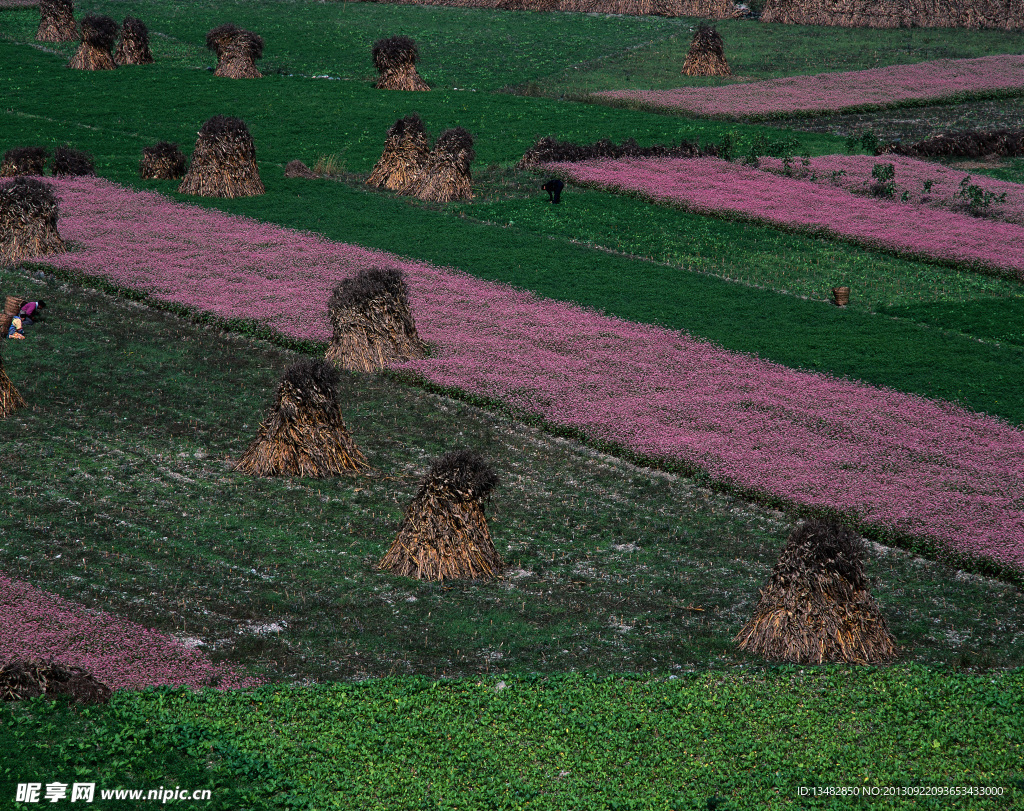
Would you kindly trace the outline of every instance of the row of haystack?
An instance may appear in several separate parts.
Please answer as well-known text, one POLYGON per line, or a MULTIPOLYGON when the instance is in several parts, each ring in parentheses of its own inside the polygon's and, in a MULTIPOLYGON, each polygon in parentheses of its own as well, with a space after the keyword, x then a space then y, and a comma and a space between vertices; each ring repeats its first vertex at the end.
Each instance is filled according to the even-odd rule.
MULTIPOLYGON (((8 149, 0 160, 0 177, 43 176, 48 153, 43 147, 31 146, 8 149)), ((79 176, 95 174, 94 160, 87 152, 73 149, 67 145, 62 145, 55 150, 50 170, 54 176, 79 176)))
POLYGON ((413 113, 398 121, 388 130, 382 155, 371 172, 366 184, 433 202, 446 202, 473 197, 471 186, 471 164, 475 156, 473 136, 462 127, 445 130, 437 139, 432 149, 423 123, 418 114, 413 113))
POLYGON ((154 60, 149 48, 148 32, 143 22, 135 17, 125 17, 120 29, 115 21, 108 16, 88 15, 81 20, 81 44, 68 64, 69 68, 92 71, 114 69, 119 65, 139 65, 152 64, 154 60), (120 32, 120 39, 116 51, 112 50, 120 32))

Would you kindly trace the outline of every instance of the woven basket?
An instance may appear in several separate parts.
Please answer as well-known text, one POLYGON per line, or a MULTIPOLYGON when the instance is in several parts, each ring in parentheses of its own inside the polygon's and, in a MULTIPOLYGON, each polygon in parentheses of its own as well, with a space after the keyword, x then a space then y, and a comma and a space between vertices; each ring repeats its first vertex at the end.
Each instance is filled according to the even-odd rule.
POLYGON ((6 339, 8 330, 13 320, 13 316, 6 314, 0 316, 0 340, 6 339))
POLYGON ((833 301, 835 305, 841 307, 845 306, 849 303, 850 293, 850 288, 845 286, 832 288, 833 301))
POLYGON ((17 316, 22 308, 27 302, 25 300, 15 296, 7 296, 5 302, 4 315, 17 316))

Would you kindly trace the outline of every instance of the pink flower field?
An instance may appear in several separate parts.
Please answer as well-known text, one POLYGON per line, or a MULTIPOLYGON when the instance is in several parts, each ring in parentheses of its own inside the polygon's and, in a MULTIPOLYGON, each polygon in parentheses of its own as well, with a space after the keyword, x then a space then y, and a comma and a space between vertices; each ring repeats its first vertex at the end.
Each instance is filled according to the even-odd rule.
POLYGON ((229 669, 213 665, 206 654, 182 644, 172 637, 114 617, 104 612, 93 611, 27 584, 11 580, 0 574, 0 621, 4 629, 0 639, 0 666, 12 659, 36 658, 53 659, 70 666, 83 667, 113 689, 123 688, 136 689, 161 685, 200 687, 208 685, 211 677, 219 677, 218 686, 225 689, 257 686, 259 681, 239 676, 229 669))
MULTIPOLYGON (((326 341, 331 336, 325 305, 337 281, 370 266, 395 267, 406 273, 418 330, 435 348, 435 356, 401 366, 435 383, 494 398, 637 452, 701 465, 717 478, 803 504, 851 512, 871 523, 930 538, 950 550, 1024 569, 1024 431, 945 403, 790 369, 757 358, 730 352, 676 331, 624 321, 438 267, 243 218, 173 203, 154 193, 132 191, 95 178, 54 179, 61 204, 60 233, 83 246, 78 251, 49 259, 51 264, 97 276, 229 318, 257 318, 289 336, 326 341)), ((768 173, 751 170, 763 179, 775 181, 768 173)))
POLYGON ((1024 87, 1024 55, 999 55, 972 59, 938 60, 911 65, 901 65, 865 70, 790 77, 765 81, 730 84, 716 87, 690 87, 656 91, 622 90, 594 93, 594 97, 635 101, 654 107, 722 117, 765 117, 808 112, 829 112, 873 106, 895 106, 907 102, 948 99, 961 94, 976 94, 1024 87))
POLYGON ((906 205, 894 200, 860 196, 827 183, 776 175, 759 169, 712 158, 627 158, 566 163, 552 163, 547 166, 579 183, 643 194, 652 199, 680 205, 694 212, 718 215, 725 214, 812 233, 821 233, 912 256, 944 260, 1012 272, 1018 278, 1024 279, 1024 226, 941 209, 906 205))

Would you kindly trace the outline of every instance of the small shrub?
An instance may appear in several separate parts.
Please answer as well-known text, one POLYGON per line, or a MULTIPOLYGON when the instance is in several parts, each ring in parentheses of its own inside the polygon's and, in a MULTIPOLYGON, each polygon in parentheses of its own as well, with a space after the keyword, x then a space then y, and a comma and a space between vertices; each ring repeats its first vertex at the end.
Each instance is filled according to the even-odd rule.
POLYGON ((956 197, 960 199, 966 204, 968 212, 977 216, 983 216, 990 210, 992 203, 1004 203, 1007 196, 1005 192, 999 195, 983 189, 975 184, 971 183, 971 176, 967 175, 961 182, 956 197))

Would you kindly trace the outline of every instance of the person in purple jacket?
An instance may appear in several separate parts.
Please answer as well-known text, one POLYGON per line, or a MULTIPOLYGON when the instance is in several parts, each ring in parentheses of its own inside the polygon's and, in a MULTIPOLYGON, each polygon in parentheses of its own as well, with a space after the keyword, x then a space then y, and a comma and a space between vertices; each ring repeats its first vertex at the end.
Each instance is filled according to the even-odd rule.
POLYGON ((24 304, 21 308, 19 315, 25 326, 29 326, 36 322, 43 321, 41 310, 47 306, 44 301, 31 301, 24 304))

